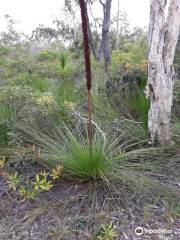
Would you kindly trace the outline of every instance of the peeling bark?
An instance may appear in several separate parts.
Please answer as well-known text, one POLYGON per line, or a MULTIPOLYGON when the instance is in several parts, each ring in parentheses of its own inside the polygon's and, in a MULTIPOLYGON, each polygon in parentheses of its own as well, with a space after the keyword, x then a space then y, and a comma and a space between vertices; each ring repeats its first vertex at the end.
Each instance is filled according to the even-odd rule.
POLYGON ((158 136, 159 140, 162 145, 166 145, 171 143, 170 124, 171 114, 171 110, 173 98, 174 70, 173 64, 176 46, 178 39, 180 24, 180 0, 171 0, 170 3, 168 17, 165 16, 165 12, 167 5, 167 0, 151 0, 150 7, 150 14, 149 37, 149 44, 148 67, 148 82, 146 91, 146 95, 150 98, 150 102, 149 119, 148 123, 152 142, 154 143, 156 136, 158 136))

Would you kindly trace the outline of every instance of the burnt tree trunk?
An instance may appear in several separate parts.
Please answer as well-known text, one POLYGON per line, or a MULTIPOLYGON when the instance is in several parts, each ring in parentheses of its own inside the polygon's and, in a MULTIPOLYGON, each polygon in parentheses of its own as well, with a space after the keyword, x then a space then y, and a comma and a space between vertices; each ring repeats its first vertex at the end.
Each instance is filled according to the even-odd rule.
POLYGON ((168 16, 166 17, 167 0, 151 0, 150 7, 150 14, 149 37, 149 44, 148 67, 148 79, 147 90, 146 94, 150 99, 150 104, 149 117, 148 124, 153 144, 157 135, 162 146, 171 144, 170 124, 172 103, 173 99, 174 70, 173 64, 176 46, 178 38, 180 25, 180 0, 171 0, 169 7, 168 16))

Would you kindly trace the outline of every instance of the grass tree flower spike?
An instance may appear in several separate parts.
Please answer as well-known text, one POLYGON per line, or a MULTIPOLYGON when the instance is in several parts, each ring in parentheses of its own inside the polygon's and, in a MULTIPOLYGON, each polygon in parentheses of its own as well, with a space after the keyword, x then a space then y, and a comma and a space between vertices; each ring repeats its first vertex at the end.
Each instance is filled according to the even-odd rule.
POLYGON ((88 134, 90 150, 90 157, 92 154, 92 140, 93 136, 92 117, 92 95, 91 90, 92 86, 91 67, 90 55, 89 38, 88 32, 87 17, 87 11, 86 4, 84 0, 79 0, 79 2, 81 10, 82 28, 83 37, 84 49, 84 58, 85 66, 86 82, 88 94, 88 134))

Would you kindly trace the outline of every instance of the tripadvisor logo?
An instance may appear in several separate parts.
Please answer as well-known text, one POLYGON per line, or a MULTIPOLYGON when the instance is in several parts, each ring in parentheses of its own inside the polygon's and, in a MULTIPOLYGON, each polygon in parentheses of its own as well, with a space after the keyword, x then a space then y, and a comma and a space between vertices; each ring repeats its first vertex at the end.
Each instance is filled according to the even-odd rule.
POLYGON ((136 227, 135 230, 135 234, 138 236, 140 236, 147 233, 148 234, 154 234, 152 233, 159 234, 165 234, 163 235, 168 234, 172 234, 173 231, 172 230, 162 229, 148 229, 140 227, 136 227))
POLYGON ((144 232, 143 228, 142 227, 138 227, 135 229, 135 233, 137 236, 141 236, 144 232))

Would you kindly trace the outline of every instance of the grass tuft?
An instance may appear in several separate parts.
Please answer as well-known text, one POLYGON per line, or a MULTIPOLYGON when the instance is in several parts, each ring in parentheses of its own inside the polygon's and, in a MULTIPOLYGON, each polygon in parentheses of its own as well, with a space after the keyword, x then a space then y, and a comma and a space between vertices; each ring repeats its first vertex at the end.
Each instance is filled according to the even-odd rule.
POLYGON ((59 164, 63 166, 63 175, 65 179, 78 181, 101 180, 111 189, 122 189, 122 186, 130 186, 127 188, 143 188, 143 185, 152 185, 150 179, 146 173, 157 170, 159 171, 159 167, 152 163, 150 158, 146 161, 141 161, 141 151, 134 151, 126 152, 122 151, 121 146, 118 142, 122 141, 121 136, 115 138, 110 135, 104 138, 101 133, 95 130, 92 148, 92 158, 90 157, 88 137, 87 136, 87 130, 81 126, 81 129, 78 127, 74 129, 69 129, 64 123, 60 126, 55 126, 50 130, 45 133, 42 133, 36 129, 23 129, 28 139, 39 146, 42 152, 41 162, 52 168, 59 164))
POLYGON ((67 178, 79 179, 83 179, 84 180, 102 178, 102 176, 107 175, 108 171, 111 167, 111 163, 106 157, 102 150, 102 148, 100 145, 92 146, 92 153, 90 157, 89 146, 86 144, 81 144, 76 141, 72 141, 60 157, 60 160, 65 169, 64 173, 67 178))

